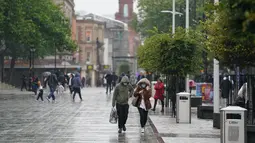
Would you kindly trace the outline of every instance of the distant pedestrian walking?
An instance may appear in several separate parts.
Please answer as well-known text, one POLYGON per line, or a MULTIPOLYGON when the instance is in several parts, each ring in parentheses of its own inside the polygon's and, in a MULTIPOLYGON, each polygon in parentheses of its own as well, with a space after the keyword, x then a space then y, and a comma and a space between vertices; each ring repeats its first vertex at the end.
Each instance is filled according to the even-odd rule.
POLYGON ((26 86, 27 78, 24 74, 21 79, 22 81, 21 90, 22 92, 24 87, 27 91, 27 84, 26 86))
POLYGON ((111 94, 112 87, 111 89, 112 84, 112 80, 113 76, 109 73, 105 75, 106 83, 106 94, 108 94, 108 90, 111 94))
POLYGON ((112 77, 112 89, 114 89, 116 85, 118 78, 118 76, 114 73, 116 72, 113 72, 112 77))
POLYGON ((154 97, 155 100, 153 109, 152 109, 154 112, 157 104, 157 101, 160 100, 162 104, 162 107, 161 112, 164 112, 164 94, 163 96, 164 92, 164 84, 161 79, 158 79, 158 80, 154 87, 155 91, 156 91, 154 97))
POLYGON ((144 78, 137 83, 137 86, 134 93, 134 97, 138 97, 137 104, 137 106, 140 116, 141 134, 145 132, 145 126, 147 121, 148 115, 148 110, 152 108, 151 107, 150 98, 152 94, 152 90, 150 88, 150 81, 148 79, 144 78))
POLYGON ((39 99, 40 97, 42 101, 44 101, 43 98, 43 87, 41 85, 39 88, 39 92, 37 98, 37 102, 39 99))
POLYGON ((68 79, 68 84, 70 92, 71 95, 73 92, 73 86, 72 88, 73 84, 73 76, 74 78, 73 74, 70 74, 69 81, 68 79))
POLYGON ((46 88, 46 84, 47 82, 50 89, 50 93, 48 97, 46 98, 49 102, 51 97, 52 97, 52 100, 55 101, 55 97, 54 92, 55 92, 58 85, 58 82, 56 74, 53 72, 51 72, 51 75, 49 75, 45 82, 45 86, 46 88))
POLYGON ((116 106, 118 117, 118 129, 119 127, 118 133, 122 133, 122 129, 124 131, 126 131, 126 126, 125 126, 128 116, 129 109, 129 105, 128 103, 129 97, 132 97, 134 91, 132 86, 130 85, 129 80, 127 76, 123 76, 121 81, 116 87, 113 94, 112 102, 112 106, 114 107, 116 106))
POLYGON ((82 101, 81 93, 81 89, 82 85, 80 75, 79 73, 76 73, 74 78, 73 79, 73 83, 72 88, 73 86, 73 93, 74 91, 73 96, 73 101, 75 101, 75 97, 76 93, 78 93, 81 101, 82 101))

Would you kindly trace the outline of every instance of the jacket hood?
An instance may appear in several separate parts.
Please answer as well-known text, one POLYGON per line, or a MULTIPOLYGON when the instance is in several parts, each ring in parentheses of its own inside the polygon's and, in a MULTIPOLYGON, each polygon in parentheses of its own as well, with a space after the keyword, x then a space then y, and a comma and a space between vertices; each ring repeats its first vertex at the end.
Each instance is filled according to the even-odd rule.
POLYGON ((151 85, 149 80, 147 78, 143 78, 136 84, 139 85, 141 83, 146 83, 149 87, 151 85))
POLYGON ((75 77, 80 77, 80 74, 79 73, 75 73, 75 77))
POLYGON ((130 82, 128 77, 127 76, 123 76, 121 80, 121 83, 129 83, 130 82))

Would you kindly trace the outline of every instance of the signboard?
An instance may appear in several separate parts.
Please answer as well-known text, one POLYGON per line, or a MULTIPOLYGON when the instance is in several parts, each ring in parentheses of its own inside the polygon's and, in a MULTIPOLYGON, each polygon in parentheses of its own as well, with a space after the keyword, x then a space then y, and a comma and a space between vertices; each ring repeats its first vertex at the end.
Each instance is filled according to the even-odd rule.
POLYGON ((110 69, 110 65, 103 65, 103 69, 110 69))
POLYGON ((196 86, 196 96, 201 96, 203 101, 211 101, 213 100, 213 96, 212 91, 213 93, 213 88, 211 83, 197 83, 196 86))
POLYGON ((94 68, 94 66, 92 65, 87 65, 87 70, 93 70, 94 68))

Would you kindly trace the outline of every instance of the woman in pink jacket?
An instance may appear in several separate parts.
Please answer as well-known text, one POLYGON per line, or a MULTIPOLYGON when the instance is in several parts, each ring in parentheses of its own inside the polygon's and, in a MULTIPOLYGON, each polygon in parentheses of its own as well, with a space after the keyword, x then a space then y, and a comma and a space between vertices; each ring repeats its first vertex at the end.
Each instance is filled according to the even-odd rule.
POLYGON ((164 95, 163 97, 164 91, 164 84, 161 79, 158 79, 158 80, 154 87, 155 91, 156 91, 154 97, 155 101, 154 104, 154 108, 152 109, 154 112, 157 104, 158 99, 159 101, 160 99, 162 104, 162 108, 161 112, 164 112, 164 95))

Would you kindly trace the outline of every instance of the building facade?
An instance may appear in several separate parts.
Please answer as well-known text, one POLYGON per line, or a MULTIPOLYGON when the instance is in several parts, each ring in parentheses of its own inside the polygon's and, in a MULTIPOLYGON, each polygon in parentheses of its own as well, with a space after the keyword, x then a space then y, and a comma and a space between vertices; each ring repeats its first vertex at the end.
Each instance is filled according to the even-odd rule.
MULTIPOLYGON (((137 61, 136 54, 137 49, 140 45, 140 40, 141 42, 139 35, 135 32, 137 31, 133 30, 129 25, 128 27, 128 43, 129 55, 125 59, 129 61, 130 67, 132 70, 132 72, 137 72, 137 61)), ((119 10, 115 15, 115 19, 126 23, 128 24, 132 21, 133 17, 134 9, 134 0, 119 0, 119 10)))
POLYGON ((102 22, 96 21, 90 18, 78 17, 77 18, 76 23, 78 36, 77 37, 77 42, 79 46, 79 64, 81 65, 82 69, 81 75, 87 78, 91 78, 91 85, 94 86, 96 85, 96 81, 99 79, 99 75, 96 75, 99 69, 98 68, 98 63, 103 63, 104 47, 104 46, 100 46, 98 49, 97 40, 97 38, 100 44, 101 45, 103 45, 104 41, 104 28, 105 24, 102 22), (92 69, 87 67, 93 67, 92 69))
POLYGON ((105 23, 104 36, 104 59, 103 64, 110 68, 104 70, 110 70, 116 72, 118 72, 118 66, 121 65, 122 62, 126 62, 125 59, 117 58, 118 57, 127 57, 129 52, 128 31, 128 27, 126 23, 107 17, 96 14, 93 14, 92 13, 85 15, 84 18, 90 18, 96 21, 97 21, 105 23))
POLYGON ((53 0, 53 2, 57 5, 58 5, 62 8, 64 15, 68 18, 70 25, 71 27, 73 23, 73 18, 75 14, 75 10, 74 9, 75 5, 74 0, 53 0))

